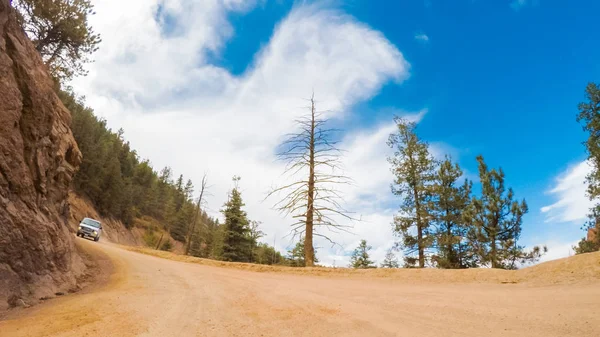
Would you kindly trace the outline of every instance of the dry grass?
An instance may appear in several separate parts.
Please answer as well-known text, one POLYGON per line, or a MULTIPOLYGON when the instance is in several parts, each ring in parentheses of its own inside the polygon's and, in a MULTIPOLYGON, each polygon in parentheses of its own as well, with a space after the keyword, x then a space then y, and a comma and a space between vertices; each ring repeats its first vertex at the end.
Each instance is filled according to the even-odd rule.
POLYGON ((600 281, 600 251, 593 253, 588 253, 542 263, 531 267, 522 269, 517 272, 520 278, 527 281, 538 283, 563 284, 569 284, 592 283, 600 281))
POLYGON ((143 216, 140 218, 135 218, 133 222, 133 226, 136 227, 141 228, 152 231, 157 231, 162 227, 159 222, 155 219, 151 217, 147 216, 143 216))
POLYGON ((538 285, 596 283, 600 282, 600 252, 576 256, 544 263, 535 266, 515 271, 492 269, 445 270, 437 269, 376 269, 358 270, 346 268, 329 268, 325 267, 303 268, 297 268, 282 266, 274 266, 245 263, 226 262, 180 255, 168 252, 154 250, 145 248, 123 246, 124 249, 157 257, 181 262, 192 263, 209 266, 235 269, 255 272, 272 273, 283 273, 299 275, 328 276, 351 278, 378 278, 419 283, 497 283, 506 284, 524 283, 538 285))

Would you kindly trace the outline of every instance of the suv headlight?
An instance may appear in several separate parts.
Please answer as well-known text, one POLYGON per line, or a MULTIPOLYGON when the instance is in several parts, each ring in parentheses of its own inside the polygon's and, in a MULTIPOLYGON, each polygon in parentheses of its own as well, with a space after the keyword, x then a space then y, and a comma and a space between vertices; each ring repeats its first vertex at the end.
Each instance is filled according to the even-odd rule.
POLYGON ((97 232, 97 231, 94 230, 93 233, 95 235, 99 234, 97 232))

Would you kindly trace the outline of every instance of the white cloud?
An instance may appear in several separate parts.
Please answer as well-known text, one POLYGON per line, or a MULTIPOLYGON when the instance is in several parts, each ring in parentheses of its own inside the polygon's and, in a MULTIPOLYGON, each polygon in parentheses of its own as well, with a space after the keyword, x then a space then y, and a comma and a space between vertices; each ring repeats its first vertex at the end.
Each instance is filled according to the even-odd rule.
POLYGON ((567 257, 571 256, 575 254, 572 247, 577 245, 578 241, 570 242, 563 242, 551 241, 539 246, 544 246, 544 245, 548 248, 548 252, 540 259, 540 263, 567 257))
POLYGON ((539 0, 513 0, 510 4, 510 6, 513 10, 518 12, 519 11, 523 8, 527 6, 538 6, 539 4, 539 0))
POLYGON ((518 11, 527 4, 527 0, 514 0, 510 5, 513 10, 518 11))
MULTIPOLYGON (((387 158, 392 154, 392 150, 386 145, 389 135, 396 130, 396 126, 392 120, 388 123, 382 124, 372 129, 358 130, 350 133, 343 139, 342 149, 346 151, 343 160, 346 173, 354 179, 355 183, 353 187, 354 191, 346 194, 353 198, 346 201, 353 203, 360 203, 363 209, 376 209, 382 207, 390 198, 390 183, 394 180, 387 158)), ((405 112, 403 115, 405 119, 416 122, 421 120, 427 112, 427 108, 415 113, 405 112)))
POLYGON ((583 222, 586 218, 589 210, 593 203, 586 197, 586 189, 585 178, 592 168, 586 160, 568 168, 555 179, 555 183, 549 192, 552 195, 558 200, 552 204, 542 207, 541 212, 547 214, 547 222, 553 221, 564 222, 583 222))
POLYGON ((414 37, 416 40, 424 42, 429 42, 429 37, 424 33, 419 33, 414 36, 414 37))
MULTIPOLYGON (((235 32, 227 20, 228 13, 250 11, 256 1, 234 1, 132 0, 126 1, 106 0, 97 2, 92 24, 102 36, 103 42, 87 77, 76 79, 73 84, 77 92, 86 96, 88 104, 101 116, 106 117, 111 128, 125 128, 125 136, 142 157, 150 158, 156 170, 167 165, 198 183, 203 173, 208 172, 212 196, 208 205, 210 213, 216 216, 231 186, 232 175, 241 175, 242 194, 250 217, 263 222, 263 229, 268 235, 264 240, 284 250, 291 244, 288 234, 290 221, 272 210, 273 200, 262 202, 269 187, 281 177, 284 168, 275 160, 274 151, 282 136, 291 129, 294 118, 306 111, 302 109, 313 88, 319 103, 319 109, 328 110, 331 118, 343 117, 354 104, 372 98, 388 81, 399 83, 409 77, 409 65, 399 50, 380 33, 337 10, 317 5, 297 6, 276 28, 269 42, 254 58, 251 66, 239 77, 210 62, 210 55, 218 55, 235 32)), ((347 263, 347 253, 364 237, 375 247, 373 257, 381 260, 392 241, 391 224, 393 211, 384 206, 390 199, 389 184, 391 180, 385 142, 392 127, 387 124, 368 130, 358 129, 343 135, 342 148, 351 149, 344 162, 356 185, 344 191, 350 208, 363 216, 364 221, 356 225, 353 235, 342 233, 333 235, 343 248, 331 248, 326 242, 318 241, 319 255, 324 264, 333 264, 335 254, 342 256, 336 264, 347 263)))

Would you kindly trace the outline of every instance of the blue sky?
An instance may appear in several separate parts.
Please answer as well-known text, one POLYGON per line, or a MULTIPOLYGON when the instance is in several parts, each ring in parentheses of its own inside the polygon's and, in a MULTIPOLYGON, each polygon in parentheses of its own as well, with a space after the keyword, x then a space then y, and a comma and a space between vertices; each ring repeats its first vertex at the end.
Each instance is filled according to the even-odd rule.
POLYGON ((530 206, 521 240, 527 245, 546 244, 555 249, 550 258, 565 256, 571 244, 581 238, 586 205, 582 181, 587 169, 582 142, 586 137, 574 118, 586 84, 600 78, 600 46, 597 42, 597 15, 600 5, 597 1, 518 0, 514 1, 442 0, 367 1, 363 0, 318 2, 273 0, 256 1, 228 0, 193 4, 182 0, 136 1, 127 4, 139 16, 126 18, 127 8, 116 19, 109 16, 119 4, 118 0, 96 4, 95 26, 104 40, 89 76, 74 83, 100 115, 106 116, 112 128, 123 127, 134 147, 158 167, 168 165, 194 179, 200 172, 213 170, 217 186, 211 208, 217 215, 233 173, 241 174, 248 198, 249 215, 264 221, 269 242, 276 241, 285 233, 275 217, 259 199, 278 171, 277 165, 266 165, 280 133, 287 125, 283 116, 301 106, 295 98, 307 97, 313 88, 326 106, 339 111, 337 123, 345 129, 344 142, 353 153, 348 161, 358 167, 351 170, 360 181, 358 191, 349 191, 350 203, 367 214, 367 225, 359 225, 355 237, 342 239, 344 248, 324 251, 332 261, 343 260, 361 235, 371 235, 374 226, 379 236, 371 238, 379 257, 393 240, 389 232, 393 205, 400 203, 389 194, 385 138, 394 114, 412 114, 427 111, 419 122, 418 133, 440 152, 452 154, 472 179, 477 171, 475 156, 482 153, 490 167, 502 167, 518 198, 525 198, 530 206), (241 116, 262 117, 271 127, 251 131, 241 116), (184 142, 208 160, 189 161, 189 151, 178 157, 174 151, 184 142), (360 180, 373 178, 374 170, 386 176, 372 183, 360 180), (223 136, 238 126, 235 137, 223 136), (130 61, 124 66, 122 60, 125 55, 130 61), (238 171, 228 169, 236 162, 238 171))
MULTIPOLYGON (((509 3, 505 1, 407 1, 379 2, 354 0, 347 3, 338 3, 339 7, 360 21, 380 31, 401 51, 412 66, 410 79, 402 84, 388 83, 376 97, 353 108, 356 115, 352 122, 369 125, 393 116, 389 108, 412 110, 428 107, 429 113, 419 125, 419 135, 431 142, 442 142, 452 147, 461 165, 474 175, 477 171, 476 154, 482 154, 491 167, 502 167, 506 174, 508 185, 514 188, 518 197, 527 198, 531 211, 527 217, 523 240, 531 245, 532 236, 549 237, 560 234, 575 241, 583 235, 577 226, 568 226, 557 221, 547 222, 540 208, 553 202, 547 192, 554 179, 567 165, 584 160, 585 153, 581 143, 586 137, 575 120, 576 104, 582 100, 584 85, 600 77, 600 47, 597 42, 597 14, 600 10, 600 3, 595 1, 566 2, 562 1, 527 1, 509 3)), ((232 15, 236 35, 215 62, 239 74, 249 67, 256 52, 268 41, 275 26, 295 5, 290 2, 269 1, 247 15, 232 15)))

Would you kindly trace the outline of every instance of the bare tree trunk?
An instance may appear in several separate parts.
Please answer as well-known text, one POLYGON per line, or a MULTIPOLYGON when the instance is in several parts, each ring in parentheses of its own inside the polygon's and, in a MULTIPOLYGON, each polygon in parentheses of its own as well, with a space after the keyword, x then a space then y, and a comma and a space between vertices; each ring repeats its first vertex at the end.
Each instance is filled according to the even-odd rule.
POLYGON ((424 249, 423 240, 423 225, 421 220, 420 211, 420 205, 418 197, 418 192, 415 187, 414 191, 415 205, 416 211, 417 233, 418 256, 419 260, 419 267, 424 269, 425 265, 424 249))
POLYGON ((189 251, 191 246, 191 243, 194 233, 198 216, 200 214, 201 210, 202 201, 207 181, 207 176, 205 172, 202 179, 200 195, 199 196, 196 207, 196 211, 194 215, 192 223, 188 231, 186 240, 185 251, 185 255, 189 255, 189 251))
POLYGON ((424 249, 423 244, 423 230, 421 226, 419 226, 418 229, 418 245, 419 263, 419 267, 424 269, 425 265, 424 249))
POLYGON ((161 245, 164 235, 164 231, 161 235, 161 236, 155 248, 157 251, 160 247, 160 243, 161 245))
POLYGON ((497 263, 497 253, 496 240, 496 236, 495 234, 491 236, 491 253, 490 251, 491 267, 493 268, 497 268, 498 264, 497 263))
POLYGON ((287 163, 285 171, 295 180, 275 188, 268 194, 267 198, 281 192, 285 194, 275 205, 276 209, 286 215, 292 215, 296 221, 291 225, 294 233, 304 238, 304 265, 310 267, 315 265, 314 237, 320 237, 335 244, 328 236, 317 231, 323 227, 345 231, 352 226, 337 223, 336 216, 349 221, 356 221, 342 205, 343 201, 342 195, 335 186, 351 184, 352 180, 341 172, 343 166, 340 160, 342 151, 336 147, 337 142, 331 135, 339 130, 324 128, 327 122, 316 109, 316 104, 313 93, 310 99, 310 112, 295 120, 299 132, 287 134, 287 138, 281 145, 282 150, 276 156, 287 163))
POLYGON ((313 230, 314 212, 314 196, 315 174, 315 112, 314 95, 311 99, 311 121, 309 151, 309 170, 308 193, 306 221, 305 238, 305 264, 308 268, 314 266, 313 230))
POLYGON ((498 266, 497 255, 497 249, 496 240, 499 233, 498 232, 498 220, 497 220, 499 216, 497 212, 495 212, 494 215, 495 218, 489 231, 488 232, 490 236, 490 253, 491 267, 493 268, 497 268, 498 266))
MULTIPOLYGON (((450 221, 446 220, 446 224, 447 246, 447 252, 448 256, 447 259, 452 262, 451 263, 452 268, 457 268, 456 263, 457 265, 457 258, 456 253, 454 249, 454 237, 452 231, 452 224, 450 221)), ((449 219, 450 213, 449 208, 445 208, 445 213, 446 219, 449 219)))

